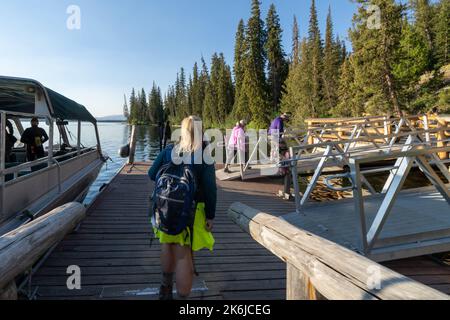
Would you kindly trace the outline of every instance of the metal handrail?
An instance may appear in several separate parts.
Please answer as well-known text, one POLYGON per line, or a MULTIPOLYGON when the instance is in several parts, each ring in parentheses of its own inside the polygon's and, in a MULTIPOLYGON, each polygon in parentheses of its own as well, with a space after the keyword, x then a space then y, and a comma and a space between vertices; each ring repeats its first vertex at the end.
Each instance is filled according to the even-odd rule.
MULTIPOLYGON (((31 167, 39 165, 44 163, 48 163, 49 159, 46 157, 41 159, 30 162, 25 163, 0 171, 0 176, 3 175, 14 174, 26 169, 30 169, 31 167)), ((61 156, 53 157, 53 160, 57 161, 58 160, 65 157, 70 157, 74 155, 77 155, 78 151, 79 150, 76 150, 61 156)), ((97 151, 92 147, 89 147, 82 149, 81 152, 90 151, 97 151)))
MULTIPOLYGON (((380 135, 369 137, 363 137, 352 139, 335 141, 333 140, 319 143, 311 144, 307 144, 300 146, 295 146, 291 148, 294 150, 301 150, 305 149, 326 147, 330 145, 344 145, 350 143, 367 142, 371 142, 368 138, 383 139, 396 139, 410 136, 411 135, 416 135, 430 133, 438 133, 443 131, 442 127, 438 128, 426 130, 413 130, 409 132, 402 132, 393 134, 385 135, 380 135)), ((448 128, 444 128, 450 130, 450 125, 448 128)))
MULTIPOLYGON (((298 162, 306 160, 310 160, 319 159, 326 157, 338 158, 339 157, 351 157, 353 153, 359 153, 365 151, 369 151, 372 149, 363 149, 359 148, 359 149, 352 151, 342 152, 338 152, 334 153, 330 156, 327 156, 322 153, 313 154, 306 156, 299 157, 295 157, 290 159, 281 160, 278 164, 279 167, 285 167, 289 166, 292 162, 298 162)), ((388 152, 383 152, 387 159, 391 158, 392 152, 393 152, 389 146, 380 146, 378 151, 382 151, 387 148, 388 152)), ((428 142, 418 142, 413 145, 416 146, 428 146, 431 144, 428 142)), ((450 139, 443 140, 436 140, 431 143, 450 143, 450 139)), ((335 144, 330 142, 331 143, 323 146, 338 146, 341 144, 335 144)), ((442 150, 439 152, 446 152, 446 150, 442 150)), ((308 145, 304 147, 309 147, 308 145)))

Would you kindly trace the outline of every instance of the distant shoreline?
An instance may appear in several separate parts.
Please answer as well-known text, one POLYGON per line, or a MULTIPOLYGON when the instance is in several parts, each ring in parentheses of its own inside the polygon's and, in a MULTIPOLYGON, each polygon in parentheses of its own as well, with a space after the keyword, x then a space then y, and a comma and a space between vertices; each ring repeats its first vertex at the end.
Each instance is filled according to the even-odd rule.
POLYGON ((98 123, 122 123, 126 124, 129 123, 125 120, 97 120, 98 123))

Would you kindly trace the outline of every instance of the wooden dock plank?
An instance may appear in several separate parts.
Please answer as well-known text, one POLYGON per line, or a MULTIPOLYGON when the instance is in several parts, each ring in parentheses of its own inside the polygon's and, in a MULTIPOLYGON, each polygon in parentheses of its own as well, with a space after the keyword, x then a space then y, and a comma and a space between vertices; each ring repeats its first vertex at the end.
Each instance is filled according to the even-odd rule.
MULTIPOLYGON (((159 262, 160 246, 155 240, 150 248, 151 227, 148 223, 149 213, 149 197, 151 185, 146 175, 149 164, 138 164, 131 173, 126 167, 114 180, 88 211, 88 216, 77 231, 68 236, 53 252, 33 278, 33 285, 39 286, 38 292, 41 299, 156 299, 155 295, 133 296, 125 295, 126 291, 158 287, 161 279, 159 262), (71 265, 79 265, 82 273, 82 290, 68 290, 66 286, 67 277, 66 268, 71 265)), ((219 182, 219 195, 214 233, 217 244, 213 253, 205 250, 196 254, 196 264, 200 272, 199 281, 204 281, 209 291, 199 293, 193 292, 192 299, 279 300, 286 298, 286 265, 261 246, 229 220, 226 214, 230 205, 235 202, 240 202, 277 216, 282 216, 294 211, 295 203, 283 201, 275 196, 282 187, 282 180, 278 178, 268 178, 263 180, 242 182, 230 181, 219 182)), ((446 293, 450 290, 450 285, 445 277, 450 278, 448 268, 438 264, 434 261, 423 257, 391 262, 392 269, 398 268, 402 273, 409 275, 446 293)))

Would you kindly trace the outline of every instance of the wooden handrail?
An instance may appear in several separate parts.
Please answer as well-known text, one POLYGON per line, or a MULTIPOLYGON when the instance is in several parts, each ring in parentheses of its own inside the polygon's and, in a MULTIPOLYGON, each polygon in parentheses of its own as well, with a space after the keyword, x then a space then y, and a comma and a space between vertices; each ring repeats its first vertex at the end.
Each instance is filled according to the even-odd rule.
POLYGON ((5 299, 13 299, 17 298, 17 292, 15 292, 15 278, 23 273, 34 265, 45 253, 50 248, 59 242, 80 223, 85 216, 86 210, 82 204, 78 203, 70 203, 56 209, 45 215, 7 234, 0 237, 0 300, 5 299))
POLYGON ((449 300, 450 297, 432 288, 397 273, 337 244, 298 228, 279 218, 259 211, 239 203, 235 203, 230 208, 228 212, 229 217, 256 240, 278 257, 287 263, 287 299, 291 300, 324 298, 330 300, 449 300), (379 287, 375 285, 378 281, 379 287))

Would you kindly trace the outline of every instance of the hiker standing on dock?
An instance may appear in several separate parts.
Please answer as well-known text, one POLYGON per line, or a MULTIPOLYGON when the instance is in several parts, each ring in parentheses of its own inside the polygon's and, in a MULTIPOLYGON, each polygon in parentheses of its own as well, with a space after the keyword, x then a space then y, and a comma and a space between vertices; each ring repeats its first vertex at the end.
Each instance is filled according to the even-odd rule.
POLYGON ((269 129, 269 135, 272 136, 279 135, 280 140, 281 139, 285 131, 285 123, 290 121, 291 115, 290 113, 283 113, 282 115, 273 120, 269 129))
POLYGON ((205 147, 202 140, 203 135, 200 118, 192 116, 183 120, 182 125, 180 142, 176 145, 170 145, 158 156, 148 173, 150 177, 156 184, 153 196, 152 222, 155 234, 162 245, 161 261, 162 269, 162 282, 159 296, 161 300, 172 300, 173 283, 175 274, 178 299, 183 300, 188 298, 192 290, 193 278, 196 273, 193 257, 193 252, 206 248, 213 251, 214 239, 211 233, 216 210, 217 190, 214 164, 206 164, 204 160, 195 163, 196 155, 203 154, 205 147), (179 155, 188 160, 178 164, 179 155))
POLYGON ((233 128, 232 132, 227 148, 227 158, 224 170, 225 173, 232 173, 229 169, 230 165, 233 161, 236 156, 238 157, 238 161, 242 170, 245 162, 245 151, 246 147, 245 142, 245 133, 246 121, 242 120, 236 124, 235 128, 233 128))
POLYGON ((49 138, 45 130, 39 127, 39 121, 36 117, 31 119, 31 127, 25 130, 21 138, 22 143, 26 144, 27 148, 27 159, 29 162, 37 160, 45 157, 44 147, 44 143, 48 141, 49 138))
POLYGON ((283 136, 285 132, 285 123, 289 122, 291 117, 291 113, 283 113, 282 115, 273 120, 269 129, 269 135, 272 148, 271 149, 271 153, 270 157, 271 161, 275 161, 279 157, 280 151, 279 146, 283 141, 283 136), (275 148, 273 147, 278 146, 275 148))

